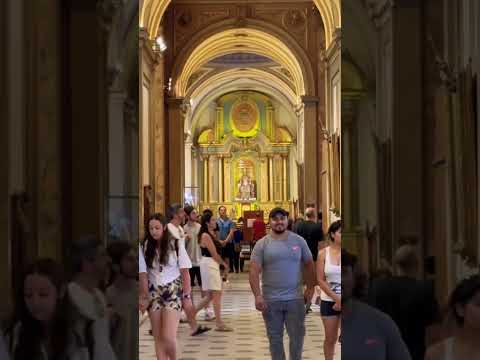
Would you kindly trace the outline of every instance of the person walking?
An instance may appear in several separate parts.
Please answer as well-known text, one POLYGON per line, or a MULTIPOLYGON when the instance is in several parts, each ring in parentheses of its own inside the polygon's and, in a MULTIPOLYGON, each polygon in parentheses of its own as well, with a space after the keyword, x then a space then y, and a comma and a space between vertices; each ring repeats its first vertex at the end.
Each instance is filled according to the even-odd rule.
MULTIPOLYGON (((312 254, 314 263, 316 263, 318 254, 320 250, 320 246, 324 241, 324 236, 322 227, 321 223, 318 223, 316 218, 317 212, 314 206, 306 207, 305 214, 305 221, 298 224, 296 231, 297 234, 305 239, 307 243, 312 254)), ((307 314, 311 312, 311 302, 306 304, 306 310, 307 314)))
MULTIPOLYGON (((200 245, 199 244, 199 237, 201 226, 199 222, 197 210, 191 206, 187 206, 184 208, 187 219, 184 229, 187 235, 186 238, 186 249, 192 263, 192 268, 190 269, 191 285, 192 289, 195 285, 195 278, 197 281, 197 285, 200 287, 202 299, 208 294, 202 290, 202 280, 200 268, 200 262, 202 258, 200 245)), ((214 313, 209 309, 207 305, 204 309, 204 321, 211 321, 215 319, 214 313)), ((193 292, 192 293, 192 303, 194 303, 193 292)))
MULTIPOLYGON (((197 310, 193 305, 191 295, 191 286, 190 271, 192 264, 190 260, 189 271, 182 275, 182 288, 184 292, 184 296, 182 299, 182 307, 185 313, 192 332, 192 336, 195 336, 204 332, 211 330, 210 328, 199 325, 196 319, 197 310)), ((185 222, 185 211, 181 204, 175 203, 168 207, 168 216, 169 222, 167 226, 168 235, 177 241, 179 246, 186 250, 186 243, 187 239, 190 240, 190 235, 187 234, 181 225, 185 222)), ((191 258, 186 253, 189 260, 191 258)))
POLYGON ((202 280, 202 289, 207 295, 206 300, 202 299, 197 307, 199 309, 211 301, 213 304, 215 315, 216 326, 215 330, 225 332, 233 331, 233 328, 226 325, 223 321, 221 311, 222 296, 223 296, 221 275, 220 274, 220 266, 227 269, 227 263, 220 257, 221 247, 221 243, 216 238, 215 234, 216 220, 212 213, 208 212, 202 216, 200 233, 199 233, 202 258, 200 262, 200 268, 202 280))
POLYGON ((222 257, 227 265, 223 275, 223 280, 227 282, 229 272, 234 272, 233 267, 234 248, 233 241, 234 230, 235 226, 232 220, 228 218, 227 214, 227 210, 225 206, 220 206, 218 210, 219 212, 219 217, 216 222, 219 230, 219 240, 223 247, 222 252, 222 257))
POLYGON ((341 321, 341 249, 341 221, 339 220, 331 224, 328 231, 328 236, 330 241, 330 245, 320 251, 317 263, 317 277, 321 290, 320 301, 320 311, 325 331, 324 348, 325 360, 334 360, 334 355, 335 347, 338 337, 341 321))
POLYGON ((342 249, 341 256, 342 284, 342 338, 342 359, 347 360, 412 360, 407 347, 401 336, 399 329, 394 322, 389 316, 359 300, 363 295, 365 284, 365 276, 358 263, 358 259, 353 255, 342 249))
POLYGON ((249 278, 252 291, 255 297, 255 305, 257 310, 262 312, 270 344, 270 351, 272 360, 285 360, 283 337, 285 326, 290 339, 289 350, 291 360, 300 360, 302 356, 305 332, 305 303, 311 300, 314 290, 315 282, 314 265, 312 255, 305 240, 301 237, 287 230, 288 220, 288 214, 283 208, 273 208, 269 215, 269 219, 272 231, 257 242, 252 252, 249 278), (308 286, 304 290, 304 276, 308 286), (262 288, 260 288, 260 273, 262 277, 262 288))
MULTIPOLYGON (((177 332, 179 323, 181 310, 186 301, 190 301, 190 279, 188 269, 192 266, 184 246, 166 230, 167 223, 165 217, 160 214, 153 214, 149 219, 147 232, 143 247, 145 252, 145 261, 147 269, 149 294, 150 301, 148 305, 148 310, 154 338, 156 355, 158 360, 169 359, 176 359, 177 332)), ((197 335, 203 332, 203 328, 199 327, 192 335, 197 335)))

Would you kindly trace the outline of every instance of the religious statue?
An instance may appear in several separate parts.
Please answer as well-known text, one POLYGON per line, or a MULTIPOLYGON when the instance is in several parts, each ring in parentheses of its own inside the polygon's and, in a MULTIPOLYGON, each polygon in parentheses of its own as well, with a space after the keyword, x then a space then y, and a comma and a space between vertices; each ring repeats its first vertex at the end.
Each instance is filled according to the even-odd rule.
POLYGON ((238 187, 237 200, 241 200, 245 201, 256 200, 254 184, 248 175, 243 175, 241 179, 238 184, 238 187))

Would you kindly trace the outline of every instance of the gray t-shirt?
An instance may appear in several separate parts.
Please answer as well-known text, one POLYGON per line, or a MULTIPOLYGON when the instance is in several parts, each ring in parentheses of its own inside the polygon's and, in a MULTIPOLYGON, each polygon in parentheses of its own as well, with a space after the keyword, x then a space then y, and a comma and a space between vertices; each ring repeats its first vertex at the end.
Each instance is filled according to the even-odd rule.
POLYGON ((352 312, 348 315, 343 314, 342 323, 342 359, 347 360, 411 360, 410 354, 397 326, 389 316, 366 304, 354 300, 352 304, 352 312))
POLYGON ((257 242, 252 252, 251 259, 262 268, 262 290, 265 301, 285 301, 290 300, 303 299, 303 267, 304 263, 312 260, 312 255, 305 240, 301 237, 289 231, 287 240, 275 240, 268 234, 257 242))
POLYGON ((7 351, 6 345, 3 338, 3 335, 0 330, 0 359, 4 360, 8 360, 9 358, 7 351))

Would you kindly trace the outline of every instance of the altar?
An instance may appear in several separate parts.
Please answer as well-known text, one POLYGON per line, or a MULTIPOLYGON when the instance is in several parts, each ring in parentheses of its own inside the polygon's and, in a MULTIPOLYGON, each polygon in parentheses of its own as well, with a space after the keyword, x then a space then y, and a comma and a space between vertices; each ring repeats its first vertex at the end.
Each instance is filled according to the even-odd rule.
POLYGON ((193 183, 198 184, 199 194, 198 207, 202 210, 208 208, 217 212, 219 206, 226 206, 229 218, 236 219, 242 217, 245 211, 263 210, 267 215, 271 208, 279 206, 293 212, 293 199, 297 197, 298 187, 294 179, 298 178, 297 168, 292 153, 296 145, 289 129, 276 123, 275 107, 268 96, 252 91, 238 91, 221 97, 216 100, 217 112, 210 128, 204 128, 199 135, 195 149, 192 153, 192 167, 186 172, 193 174, 193 183))

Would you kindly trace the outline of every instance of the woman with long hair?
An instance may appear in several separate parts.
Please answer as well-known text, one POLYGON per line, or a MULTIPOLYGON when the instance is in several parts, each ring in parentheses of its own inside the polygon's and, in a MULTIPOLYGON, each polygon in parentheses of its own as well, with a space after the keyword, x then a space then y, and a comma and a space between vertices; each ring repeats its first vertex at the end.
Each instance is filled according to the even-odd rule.
POLYGON ((152 330, 155 341, 157 360, 176 360, 176 338, 182 307, 182 299, 190 299, 190 292, 182 289, 182 274, 191 267, 191 262, 185 249, 176 238, 172 237, 166 229, 167 221, 162 214, 153 214, 149 219, 144 243, 145 259, 147 267, 149 296, 150 300, 148 307, 152 330))
POLYGON ((329 245, 321 250, 318 255, 317 264, 317 278, 321 289, 320 302, 320 310, 325 332, 324 348, 325 360, 334 360, 335 347, 338 337, 341 321, 341 225, 341 221, 337 220, 330 225, 328 232, 329 245))
POLYGON ((72 359, 67 354, 68 347, 67 332, 68 326, 67 318, 66 285, 63 268, 52 259, 40 259, 30 266, 25 273, 16 303, 17 307, 14 324, 8 334, 8 343, 13 360, 49 360, 72 359))
POLYGON ((440 343, 431 346, 427 351, 425 360, 447 360, 480 359, 480 277, 478 274, 470 277, 460 282, 452 293, 449 302, 449 313, 455 324, 453 336, 440 343))
MULTIPOLYGON (((202 290, 207 293, 206 301, 212 301, 215 313, 216 331, 233 331, 233 329, 225 324, 222 319, 221 314, 222 286, 222 281, 220 273, 220 266, 227 270, 227 265, 220 255, 222 247, 220 241, 216 239, 215 229, 217 225, 216 219, 211 212, 204 212, 201 221, 201 226, 199 234, 202 258, 200 262, 200 269, 202 280, 202 290)), ((202 301, 198 308, 200 308, 204 305, 202 301)))

